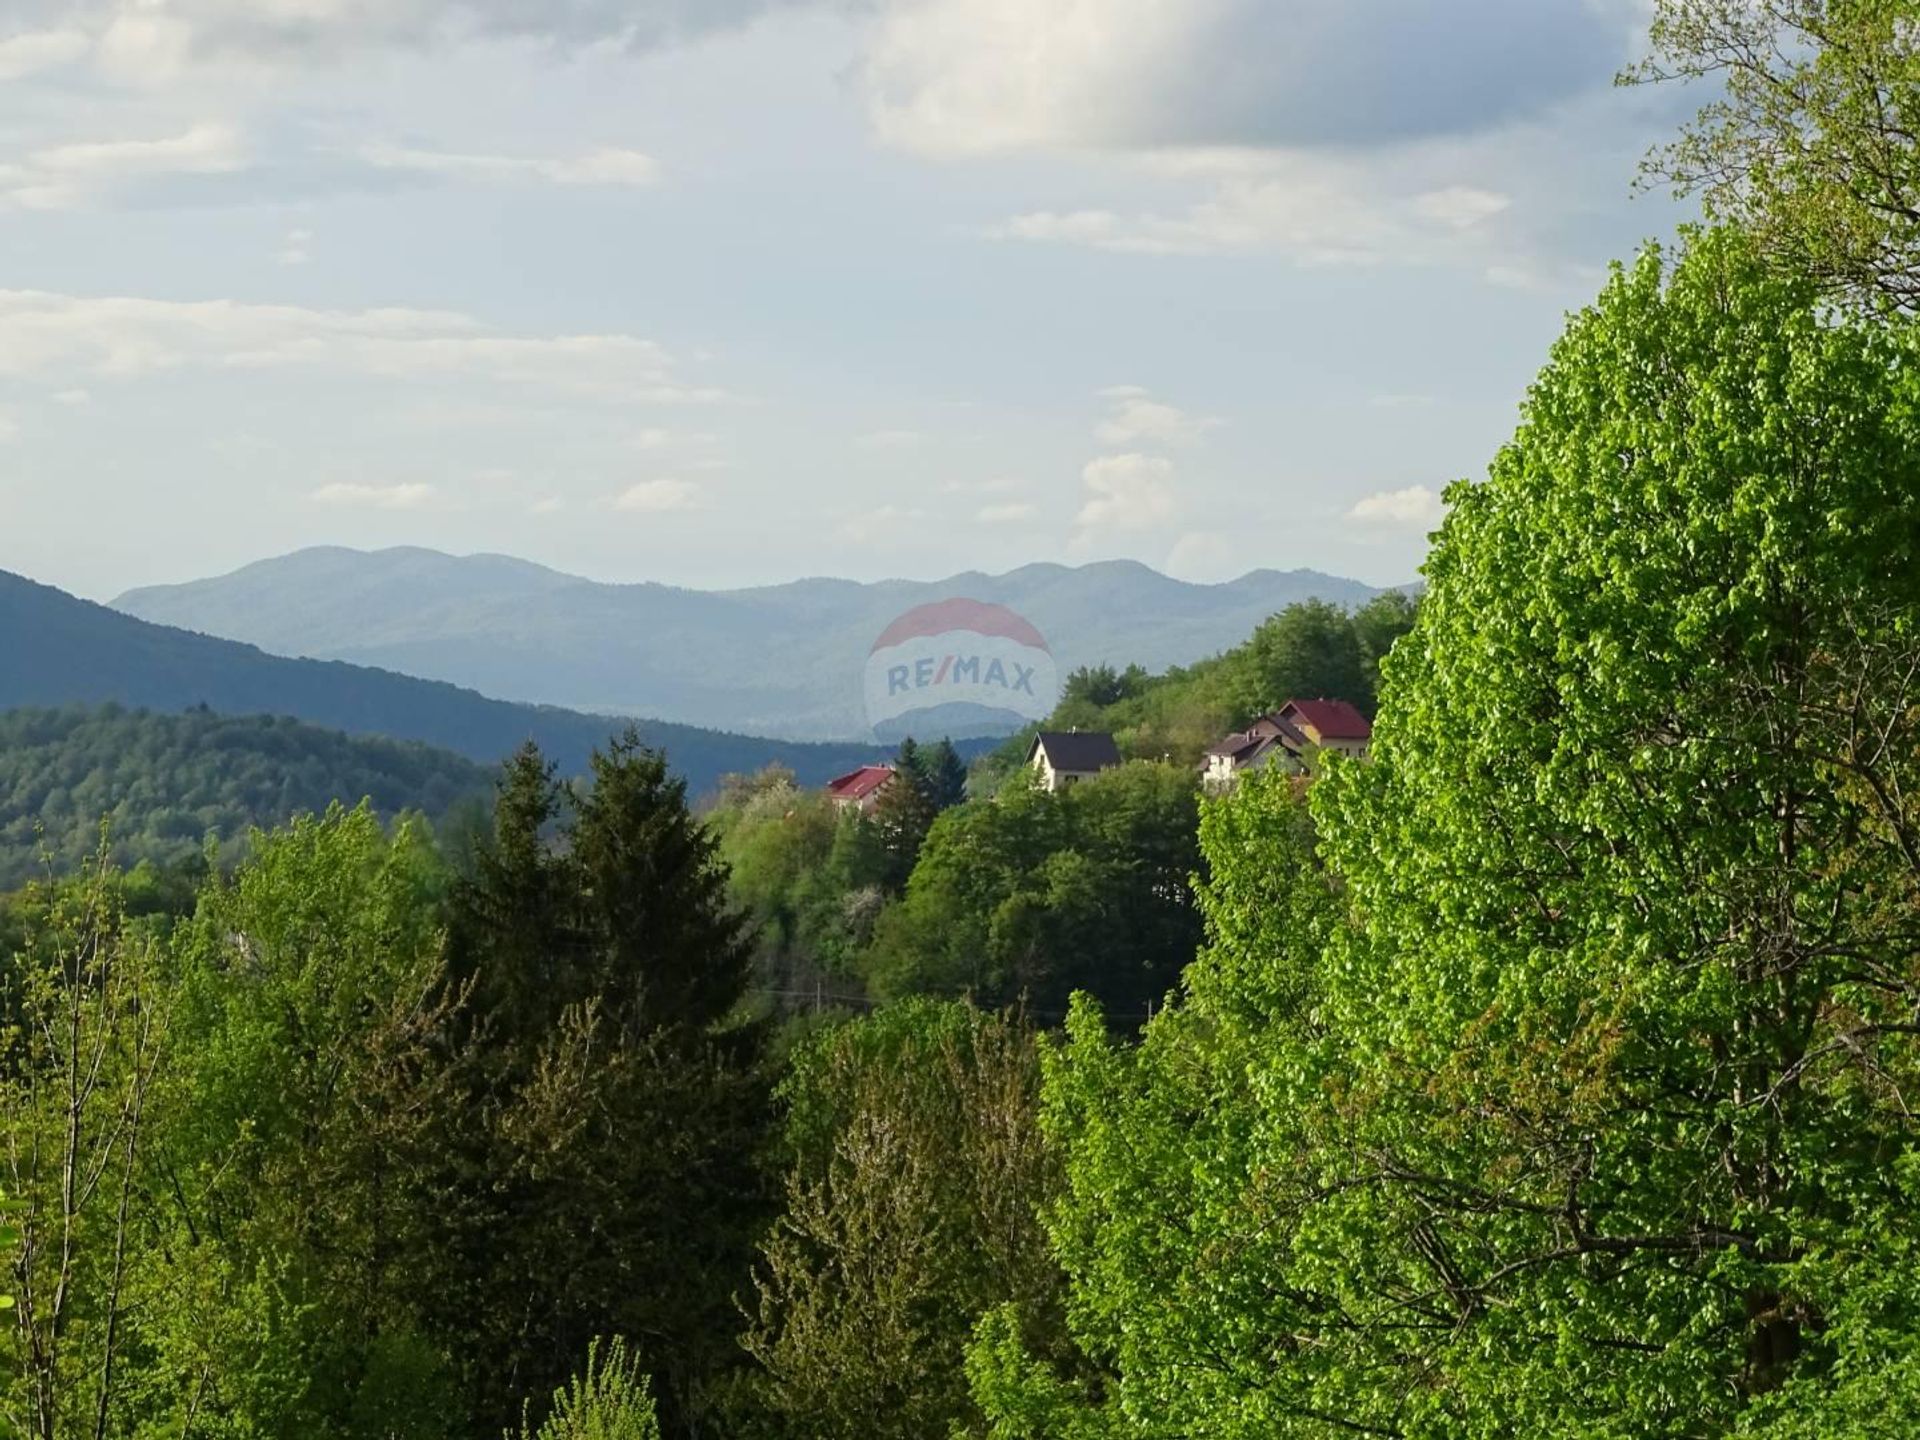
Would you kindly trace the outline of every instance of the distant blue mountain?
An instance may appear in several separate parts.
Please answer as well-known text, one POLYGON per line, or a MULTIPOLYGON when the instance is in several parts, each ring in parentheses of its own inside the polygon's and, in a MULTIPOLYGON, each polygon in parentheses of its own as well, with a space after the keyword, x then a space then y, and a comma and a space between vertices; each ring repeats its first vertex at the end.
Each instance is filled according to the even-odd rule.
MULTIPOLYGON (((285 716, 346 733, 424 742, 491 765, 531 738, 568 774, 583 770, 588 756, 628 722, 614 717, 501 701, 446 683, 345 663, 273 656, 251 646, 146 622, 9 573, 0 574, 0 710, 111 703, 163 712, 179 712, 203 705, 219 714, 285 716)), ((875 743, 809 744, 724 733, 647 719, 636 722, 645 741, 663 750, 696 797, 711 792, 725 773, 754 771, 774 762, 789 765, 804 784, 817 784, 882 754, 875 743)))
POLYGON ((1062 677, 1080 665, 1138 663, 1153 669, 1188 663, 1238 643, 1265 617, 1307 597, 1356 606, 1380 592, 1371 586, 1311 571, 1256 571, 1224 585, 1187 584, 1130 561, 1077 567, 1035 564, 999 576, 970 572, 934 582, 809 579, 773 586, 710 593, 655 584, 602 584, 499 555, 457 557, 419 548, 363 552, 324 547, 264 561, 222 577, 130 591, 114 607, 139 618, 253 644, 277 654, 346 661, 467 686, 508 700, 634 714, 728 731, 820 740, 864 734, 862 670, 875 639, 897 615, 919 605, 958 596, 1008 606, 1044 634, 1062 677))

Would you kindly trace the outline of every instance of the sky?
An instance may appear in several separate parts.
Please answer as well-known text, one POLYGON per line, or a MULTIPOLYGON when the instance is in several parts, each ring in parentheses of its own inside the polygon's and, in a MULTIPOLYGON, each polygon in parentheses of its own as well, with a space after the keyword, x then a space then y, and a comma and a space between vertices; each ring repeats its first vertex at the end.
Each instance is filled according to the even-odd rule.
POLYGON ((314 543, 510 553, 597 578, 719 588, 827 574, 866 580, 1130 557, 1192 581, 1304 566, 1386 585, 1413 578, 1450 482, 1483 474, 1568 312, 1593 298, 1610 262, 1673 230, 1684 209, 1633 187, 1640 155, 1681 121, 1692 99, 1611 83, 1642 43, 1644 0, 368 0, 0 0, 0 566, 99 600, 137 585, 196 578, 314 543))

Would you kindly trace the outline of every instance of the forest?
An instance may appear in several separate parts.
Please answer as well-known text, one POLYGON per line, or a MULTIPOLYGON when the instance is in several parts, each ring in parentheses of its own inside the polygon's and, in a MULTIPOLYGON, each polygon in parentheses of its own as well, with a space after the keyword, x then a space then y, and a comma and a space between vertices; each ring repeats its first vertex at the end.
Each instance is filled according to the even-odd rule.
POLYGON ((1920 1401, 1920 875, 1920 289, 1920 159, 1902 139, 1920 84, 1906 8, 1659 0, 1655 70, 1730 75, 1729 96, 1655 163, 1705 193, 1712 223, 1618 265, 1554 345, 1484 479, 1453 484, 1416 607, 1277 616, 1242 653, 1173 677, 1085 673, 1062 704, 1134 731, 1128 764, 1055 796, 939 745, 913 746, 871 817, 841 814, 776 770, 734 780, 708 815, 638 735, 614 739, 572 780, 529 745, 496 777, 491 809, 456 846, 413 819, 336 806, 259 833, 185 897, 138 886, 108 852, 14 895, 0 937, 0 1188, 5 1190, 0 1423, 36 1440, 184 1437, 1173 1440, 1906 1436, 1920 1401), (1272 702, 1259 658, 1313 653, 1355 666, 1376 716, 1372 750, 1203 797, 1163 723, 1191 703, 1229 724, 1272 702))
POLYGON ((222 717, 202 707, 177 715, 132 711, 111 705, 0 711, 0 890, 16 888, 44 869, 71 870, 97 851, 104 827, 113 861, 123 868, 193 869, 214 841, 214 859, 233 858, 253 827, 304 812, 321 813, 334 801, 368 800, 377 813, 390 818, 409 810, 440 821, 464 806, 479 809, 491 791, 492 775, 485 767, 424 745, 349 736, 270 716, 222 717))

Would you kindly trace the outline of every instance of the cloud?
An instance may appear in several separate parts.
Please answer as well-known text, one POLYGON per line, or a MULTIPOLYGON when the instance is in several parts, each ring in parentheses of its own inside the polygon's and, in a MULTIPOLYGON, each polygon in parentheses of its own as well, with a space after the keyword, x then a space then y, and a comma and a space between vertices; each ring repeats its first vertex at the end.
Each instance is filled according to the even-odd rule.
POLYGON ((74 387, 58 391, 51 396, 55 402, 70 407, 81 407, 91 403, 91 393, 84 388, 74 387))
POLYGON ((652 157, 632 149, 602 148, 571 157, 540 158, 438 151, 377 144, 362 148, 361 157, 374 168, 479 183, 546 183, 565 186, 643 186, 653 184, 659 177, 659 166, 652 157))
POLYGON ((0 164, 0 197, 26 209, 57 210, 74 208, 119 187, 169 176, 224 174, 244 170, 249 163, 247 147, 239 133, 228 125, 204 122, 176 135, 158 138, 68 143, 35 150, 17 164, 0 164))
POLYGON ((1445 514, 1444 499, 1438 492, 1424 485, 1415 485, 1401 489, 1375 493, 1362 498, 1349 509, 1347 518, 1367 524, 1385 527, 1431 527, 1439 525, 1445 514))
POLYGON ((1274 253, 1308 266, 1369 265, 1388 261, 1432 261, 1473 245, 1473 230, 1510 208, 1510 197, 1488 189, 1459 185, 1433 189, 1397 190, 1394 179, 1353 161, 1276 154, 1243 161, 1243 172, 1216 179, 1205 196, 1181 210, 1120 213, 1111 210, 1039 211, 1013 217, 988 232, 996 238, 1077 245, 1130 254, 1193 256, 1274 253))
POLYGON ((870 432, 856 437, 854 444, 857 449, 869 452, 886 452, 913 448, 923 443, 928 438, 922 432, 904 429, 892 429, 870 432))
POLYGON ((1104 445, 1122 447, 1148 443, 1166 445, 1194 440, 1223 423, 1215 417, 1194 416, 1170 404, 1153 399, 1149 393, 1140 387, 1117 386, 1102 392, 1110 406, 1108 417, 1095 429, 1096 438, 1104 445))
POLYGON ((21 79, 45 71, 70 65, 85 57, 92 48, 92 42, 85 32, 72 28, 23 33, 0 40, 0 81, 21 79))
POLYGON ((0 412, 0 444, 8 444, 17 440, 20 434, 20 426, 10 417, 0 412))
POLYGON ((642 50, 738 26, 774 9, 799 8, 810 0, 167 0, 13 0, 22 17, 36 12, 67 28, 83 27, 97 39, 103 64, 129 79, 152 79, 199 61, 237 59, 258 63, 313 64, 382 48, 434 48, 473 39, 520 38, 564 48, 608 44, 642 50))
POLYGON ((1044 148, 1143 150, 1174 146, 1316 147, 1388 143, 1418 136, 1470 133, 1541 112, 1568 96, 1604 87, 1624 60, 1639 16, 1636 0, 1447 0, 1373 0, 1364 4, 1301 0, 894 0, 880 17, 861 70, 874 124, 884 140, 905 148, 946 155, 1044 148))
POLYGON ((684 479, 661 478, 644 481, 631 486, 612 500, 613 508, 622 512, 661 513, 690 510, 696 507, 697 487, 684 479))
POLYGON ((313 235, 308 229, 295 229, 287 232, 282 247, 277 253, 275 258, 281 265, 296 266, 307 264, 311 258, 310 248, 313 235))
POLYGON ((337 311, 221 300, 185 302, 126 297, 78 297, 45 292, 0 290, 0 377, 35 377, 63 384, 93 378, 122 380, 158 372, 207 371, 223 373, 306 370, 382 380, 413 382, 464 380, 579 394, 613 403, 700 403, 723 398, 720 391, 683 382, 666 350, 650 340, 620 333, 525 336, 502 333, 463 313, 399 308, 337 311))
POLYGON ((1027 502, 1007 502, 984 506, 976 512, 975 519, 977 523, 988 525, 1014 524, 1032 519, 1038 514, 1038 506, 1027 502))
POLYGON ((386 485, 346 482, 336 482, 323 485, 311 492, 310 498, 318 503, 334 506, 398 511, 428 508, 437 502, 440 494, 434 485, 422 483, 405 483, 386 485))
POLYGON ((1236 572, 1236 547, 1230 538, 1218 532, 1203 531, 1184 534, 1175 544, 1169 554, 1165 568, 1167 573, 1177 578, 1198 583, 1213 583, 1231 578, 1236 572))
POLYGON ((1076 521, 1081 530, 1148 530, 1173 520, 1177 507, 1171 483, 1175 469, 1167 459, 1136 453, 1127 453, 1099 458, 1089 463, 1082 472, 1084 500, 1076 521))

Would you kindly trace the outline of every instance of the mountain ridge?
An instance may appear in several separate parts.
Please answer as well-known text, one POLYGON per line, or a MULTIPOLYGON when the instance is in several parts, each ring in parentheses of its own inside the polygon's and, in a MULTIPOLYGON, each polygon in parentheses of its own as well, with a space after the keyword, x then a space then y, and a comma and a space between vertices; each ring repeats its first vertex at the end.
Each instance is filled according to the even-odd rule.
MULTIPOLYGON (((420 741, 485 764, 496 763, 530 739, 567 774, 583 770, 588 756, 628 723, 626 718, 508 702, 448 683, 340 661, 277 656, 241 642, 150 623, 12 573, 0 570, 0 630, 10 641, 0 649, 0 709, 107 704, 177 713, 202 704, 221 714, 286 716, 351 735, 420 741)), ((643 740, 664 750, 695 796, 712 791, 723 774, 757 770, 774 761, 791 766, 802 784, 815 784, 882 755, 872 742, 801 743, 635 718, 643 740)))
POLYGON ((1259 569, 1216 585, 1182 581, 1127 559, 1076 566, 1037 561, 997 575, 973 569, 934 581, 899 579, 865 582, 822 576, 727 590, 587 579, 506 555, 457 556, 416 546, 372 551, 317 547, 253 563, 223 576, 127 591, 112 607, 143 619, 255 645, 271 653, 353 663, 456 684, 519 703, 557 705, 585 713, 644 713, 674 723, 793 739, 823 739, 865 733, 861 668, 875 638, 899 612, 956 595, 1007 606, 1027 617, 1046 636, 1062 675, 1082 665, 1142 665, 1151 670, 1193 662, 1239 642, 1264 618, 1294 602, 1316 598, 1348 607, 1366 602, 1383 588, 1311 570, 1259 569))

